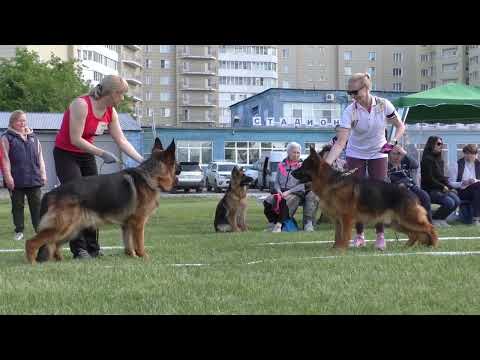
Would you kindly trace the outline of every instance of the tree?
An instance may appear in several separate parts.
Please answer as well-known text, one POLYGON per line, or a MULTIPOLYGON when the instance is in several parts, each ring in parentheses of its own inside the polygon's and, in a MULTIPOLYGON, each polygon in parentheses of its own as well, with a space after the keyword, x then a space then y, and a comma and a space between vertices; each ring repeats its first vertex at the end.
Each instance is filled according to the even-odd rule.
MULTIPOLYGON (((80 63, 76 60, 64 61, 52 54, 51 59, 43 63, 36 52, 23 49, 17 49, 15 57, 8 59, 0 59, 0 111, 13 111, 19 109, 29 112, 64 112, 74 98, 88 93, 90 86, 82 79, 82 69, 80 63)), ((131 113, 133 100, 126 95, 124 102, 117 107, 117 111, 131 113)))
POLYGON ((74 98, 88 92, 89 87, 81 77, 81 68, 77 61, 64 61, 53 55, 47 62, 41 62, 36 52, 18 48, 14 58, 0 60, 0 111, 11 111, 19 109, 29 112, 63 112, 74 98))

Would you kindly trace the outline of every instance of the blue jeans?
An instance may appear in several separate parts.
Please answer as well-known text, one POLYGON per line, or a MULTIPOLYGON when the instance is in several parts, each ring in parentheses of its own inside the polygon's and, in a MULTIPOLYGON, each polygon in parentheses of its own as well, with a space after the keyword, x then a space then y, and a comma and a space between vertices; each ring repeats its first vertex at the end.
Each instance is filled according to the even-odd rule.
POLYGON ((443 220, 447 218, 459 205, 461 201, 459 197, 455 193, 451 191, 445 192, 435 190, 430 192, 431 203, 442 205, 432 216, 434 220, 443 220))

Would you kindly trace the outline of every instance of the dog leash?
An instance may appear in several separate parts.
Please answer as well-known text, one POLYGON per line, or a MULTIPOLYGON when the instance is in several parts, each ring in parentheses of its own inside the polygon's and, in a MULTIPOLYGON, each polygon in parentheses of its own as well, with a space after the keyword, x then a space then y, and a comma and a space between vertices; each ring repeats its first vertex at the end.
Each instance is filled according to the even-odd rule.
MULTIPOLYGON (((117 164, 121 165, 125 168, 127 167, 125 163, 123 161, 119 160, 114 163, 117 164)), ((101 165, 99 170, 99 174, 102 174, 102 169, 104 164, 105 166, 105 161, 103 161, 101 165)))

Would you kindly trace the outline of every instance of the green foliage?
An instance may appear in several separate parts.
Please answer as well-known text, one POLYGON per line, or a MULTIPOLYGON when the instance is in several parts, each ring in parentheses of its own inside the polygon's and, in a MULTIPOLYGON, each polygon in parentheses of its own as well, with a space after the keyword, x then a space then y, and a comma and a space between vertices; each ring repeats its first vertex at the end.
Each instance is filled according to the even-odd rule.
POLYGON ((23 49, 18 49, 14 58, 0 60, 0 111, 12 111, 19 109, 29 112, 63 112, 74 98, 88 92, 89 87, 83 80, 81 74, 81 67, 77 61, 64 61, 52 54, 50 60, 41 62, 37 53, 23 49))

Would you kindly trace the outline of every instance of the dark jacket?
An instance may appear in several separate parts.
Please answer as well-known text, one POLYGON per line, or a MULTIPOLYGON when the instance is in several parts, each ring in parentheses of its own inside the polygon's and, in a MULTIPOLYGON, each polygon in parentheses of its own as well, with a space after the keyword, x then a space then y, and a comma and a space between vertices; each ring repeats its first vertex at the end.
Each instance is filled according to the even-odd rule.
POLYGON ((394 168, 390 161, 388 164, 388 175, 391 183, 398 184, 403 184, 409 188, 416 185, 412 174, 412 170, 418 169, 419 165, 418 161, 412 158, 407 155, 405 155, 401 161, 399 168, 394 168))
POLYGON ((444 163, 440 156, 436 157, 430 154, 427 154, 423 156, 421 163, 421 188, 428 192, 435 191, 442 191, 446 185, 450 189, 451 187, 448 182, 448 178, 444 174, 444 163))

